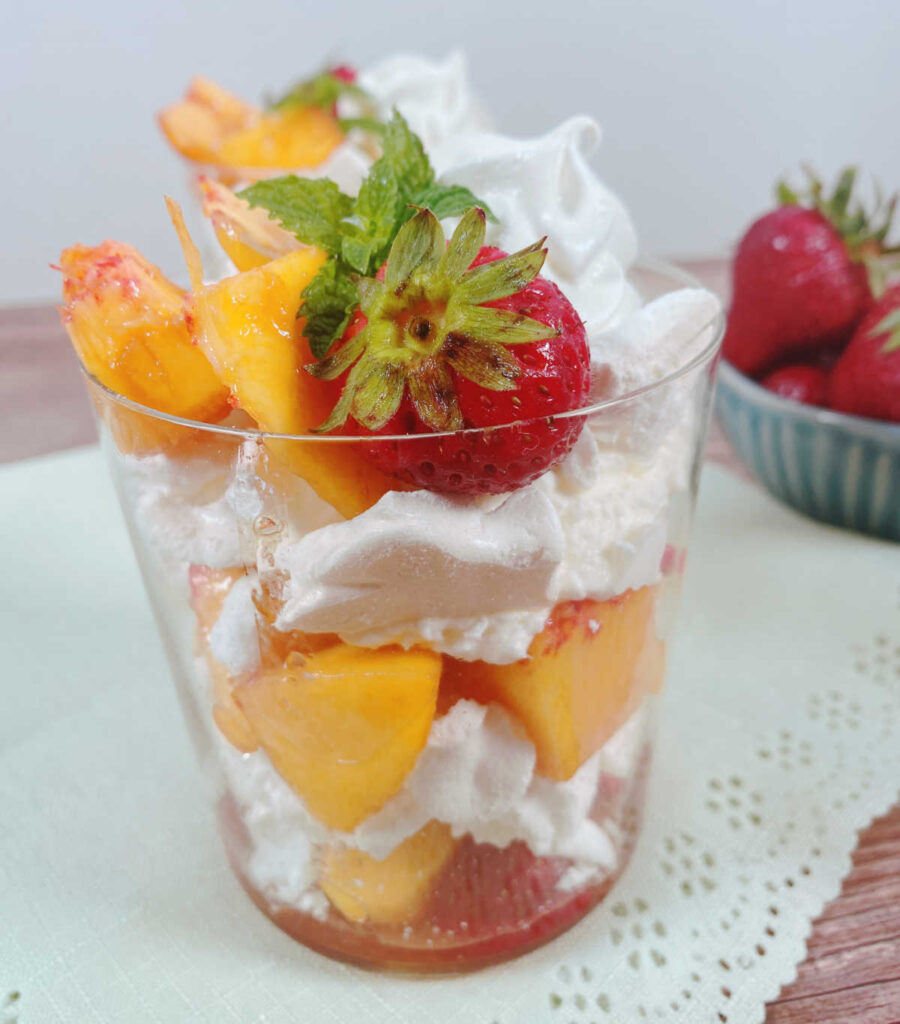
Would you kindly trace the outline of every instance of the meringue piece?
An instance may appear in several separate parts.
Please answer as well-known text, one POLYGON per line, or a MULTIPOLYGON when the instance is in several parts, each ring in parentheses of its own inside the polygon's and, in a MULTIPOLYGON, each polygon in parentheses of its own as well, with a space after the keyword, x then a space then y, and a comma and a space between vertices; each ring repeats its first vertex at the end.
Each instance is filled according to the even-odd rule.
POLYGON ((634 227, 622 203, 599 179, 588 161, 601 139, 600 125, 586 116, 572 117, 547 134, 533 139, 516 139, 496 134, 461 134, 449 138, 431 152, 432 162, 441 181, 467 186, 490 206, 500 223, 488 223, 487 242, 511 253, 546 235, 548 254, 541 274, 558 284, 584 321, 589 337, 609 327, 638 304, 636 293, 625 277, 636 257, 637 243, 634 227))
POLYGON ((584 429, 565 462, 530 485, 546 494, 559 518, 564 539, 564 552, 548 594, 552 603, 589 597, 601 601, 658 581, 667 535, 667 509, 669 498, 664 461, 639 462, 613 452, 601 452, 590 429, 584 429))
POLYGON ((535 855, 568 856, 610 869, 616 864, 616 851, 606 832, 589 819, 603 762, 600 750, 566 782, 556 782, 534 775, 535 747, 510 715, 497 705, 484 706, 464 699, 456 703, 446 715, 435 722, 425 749, 401 791, 379 812, 360 825, 346 842, 381 860, 404 839, 433 818, 449 824, 455 837, 471 834, 474 840, 504 847, 516 840, 524 840, 535 855))
POLYGON ((323 527, 295 541, 286 541, 274 551, 275 568, 287 574, 286 599, 276 623, 278 629, 337 633, 350 640, 367 632, 389 629, 400 635, 405 625, 433 617, 466 619, 544 606, 547 587, 562 554, 563 540, 557 515, 546 496, 527 488, 507 496, 500 504, 457 499, 425 491, 387 493, 375 506, 351 520, 323 527))
POLYGON ((219 617, 210 631, 208 639, 210 650, 214 658, 234 676, 257 670, 260 664, 260 655, 256 608, 253 597, 256 581, 255 575, 247 575, 236 580, 224 599, 219 617))
POLYGON ((453 51, 442 61, 432 61, 417 55, 402 54, 391 57, 359 74, 359 84, 376 102, 378 116, 388 120, 396 106, 428 150, 460 133, 484 130, 489 126, 488 117, 474 96, 468 83, 466 62, 462 52, 453 51))
POLYGON ((590 338, 592 380, 604 382, 602 391, 594 395, 595 400, 628 394, 662 379, 684 365, 711 342, 721 308, 719 300, 706 289, 684 288, 661 296, 633 312, 617 326, 590 338))
POLYGON ((243 442, 232 463, 202 459, 175 459, 161 454, 148 457, 123 459, 123 487, 132 492, 135 522, 140 542, 148 546, 176 577, 190 563, 206 565, 217 569, 255 563, 255 540, 248 525, 263 511, 257 472, 259 443, 252 439, 243 442))
MULTIPOLYGON (((721 306, 714 294, 702 289, 682 289, 661 296, 630 315, 614 328, 590 339, 592 379, 595 384, 594 400, 622 396, 657 383, 687 364, 712 342, 721 317, 721 306)), ((691 407, 692 380, 675 380, 593 418, 591 428, 602 447, 628 454, 652 457, 663 447, 668 433, 677 432, 681 440, 682 457, 691 450, 691 424, 697 410, 691 407)))

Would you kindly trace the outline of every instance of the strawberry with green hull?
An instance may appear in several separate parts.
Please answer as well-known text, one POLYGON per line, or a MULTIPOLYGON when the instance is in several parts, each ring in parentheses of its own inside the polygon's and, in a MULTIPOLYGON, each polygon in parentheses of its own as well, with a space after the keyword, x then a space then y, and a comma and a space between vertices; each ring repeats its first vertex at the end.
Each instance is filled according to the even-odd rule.
POLYGON ((740 240, 733 267, 733 297, 722 353, 734 367, 754 377, 793 356, 836 348, 845 343, 874 300, 871 277, 877 273, 877 259, 889 250, 884 247, 895 205, 892 199, 876 227, 859 204, 850 207, 856 171, 844 171, 832 196, 825 198, 820 181, 811 175, 810 195, 803 197, 782 184, 777 194, 782 206, 757 220, 740 240))
POLYGON ((855 415, 900 423, 900 286, 895 286, 874 306, 860 325, 831 373, 829 399, 833 409, 855 415))
POLYGON ((419 441, 372 445, 370 456, 383 471, 416 486, 449 493, 503 493, 525 485, 563 459, 584 427, 581 417, 553 418, 586 403, 590 389, 589 353, 583 325, 572 305, 554 284, 538 276, 546 254, 541 241, 512 255, 484 245, 485 213, 474 207, 465 214, 447 246, 438 218, 422 209, 399 231, 387 261, 375 279, 358 280, 361 308, 332 355, 306 369, 325 381, 346 375, 340 400, 320 430, 402 435, 474 431, 419 441), (486 434, 482 428, 504 427, 486 434))
POLYGON ((546 254, 542 240, 512 255, 484 245, 489 208, 465 187, 438 182, 420 140, 396 111, 382 131, 382 153, 354 198, 343 194, 332 181, 286 177, 259 182, 240 194, 252 206, 260 206, 303 244, 319 246, 329 258, 302 294, 305 333, 316 362, 306 367, 315 378, 341 388, 340 397, 319 431, 418 436, 419 440, 373 445, 369 455, 374 465, 407 485, 458 494, 504 493, 525 485, 558 463, 572 447, 583 426, 582 417, 559 417, 586 404, 590 390, 589 352, 582 319, 556 286, 539 275, 546 254), (461 218, 448 246, 439 221, 452 217, 461 218))

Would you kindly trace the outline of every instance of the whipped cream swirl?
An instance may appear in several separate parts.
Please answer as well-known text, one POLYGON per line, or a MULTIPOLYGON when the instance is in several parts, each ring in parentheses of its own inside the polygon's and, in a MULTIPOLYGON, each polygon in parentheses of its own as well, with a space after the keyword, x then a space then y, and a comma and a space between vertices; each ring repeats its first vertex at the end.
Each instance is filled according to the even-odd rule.
POLYGON ((599 124, 587 117, 578 115, 538 138, 520 139, 485 132, 453 135, 438 145, 429 155, 441 181, 467 186, 490 206, 498 221, 488 226, 487 242, 512 253, 546 235, 548 254, 542 274, 558 284, 584 321, 589 338, 612 325, 639 304, 635 293, 625 277, 638 252, 634 225, 620 200, 604 185, 591 166, 590 158, 602 139, 599 124))

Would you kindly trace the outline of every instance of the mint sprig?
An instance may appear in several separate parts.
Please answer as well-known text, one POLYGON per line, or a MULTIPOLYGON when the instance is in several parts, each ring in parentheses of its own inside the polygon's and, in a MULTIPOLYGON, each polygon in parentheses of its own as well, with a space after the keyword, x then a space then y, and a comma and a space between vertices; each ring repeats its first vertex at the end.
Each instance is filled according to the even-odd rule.
POLYGON ((368 93, 357 84, 340 77, 330 70, 325 70, 293 85, 285 94, 267 103, 267 109, 273 111, 282 111, 301 106, 320 108, 328 112, 333 112, 337 103, 341 98, 349 96, 364 101, 372 102, 368 93))
POLYGON ((419 137, 413 132, 397 110, 384 127, 381 157, 374 163, 355 198, 345 195, 329 179, 307 179, 291 175, 259 181, 239 194, 253 206, 260 206, 305 244, 320 246, 330 257, 303 292, 302 314, 306 319, 305 333, 314 357, 321 361, 342 333, 359 303, 357 277, 372 277, 384 262, 399 231, 421 208, 429 208, 438 219, 461 215, 473 207, 480 207, 491 221, 495 219, 488 206, 464 186, 439 183, 419 137))

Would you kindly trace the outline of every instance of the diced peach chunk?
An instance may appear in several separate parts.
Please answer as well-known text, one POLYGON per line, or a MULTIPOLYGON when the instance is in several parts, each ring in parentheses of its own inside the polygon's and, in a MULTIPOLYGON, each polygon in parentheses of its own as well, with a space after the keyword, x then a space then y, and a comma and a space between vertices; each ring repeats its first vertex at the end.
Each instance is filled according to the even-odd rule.
POLYGON ((235 688, 234 696, 277 771, 303 799, 311 814, 330 827, 350 832, 399 790, 425 744, 434 717, 441 667, 440 656, 428 650, 390 648, 368 649, 341 644, 304 656, 290 655, 284 668, 264 672, 235 688))
POLYGON ((495 702, 504 706, 521 721, 536 747, 538 773, 555 780, 566 780, 613 735, 648 692, 655 669, 652 658, 644 658, 648 643, 654 642, 653 623, 655 588, 645 587, 602 602, 591 600, 563 603, 555 608, 542 632, 532 641, 527 659, 506 666, 446 659, 445 681, 450 692, 486 703, 495 702))
MULTIPOLYGON (((59 266, 64 275, 62 321, 85 368, 108 388, 154 410, 193 420, 216 421, 228 411, 227 392, 203 352, 191 340, 184 313, 185 293, 131 246, 109 240, 96 247, 76 245, 63 251, 59 266)), ((167 426, 134 413, 136 435, 128 447, 133 451, 156 448, 168 438, 167 426)))
POLYGON ((354 923, 403 924, 413 921, 426 904, 437 876, 449 861, 458 843, 452 836, 449 826, 434 820, 399 845, 383 860, 378 860, 363 852, 340 845, 328 849, 323 856, 319 884, 332 904, 345 918, 354 923))
MULTIPOLYGON (((191 319, 193 335, 241 406, 266 431, 291 434, 307 434, 326 419, 338 397, 339 387, 313 378, 302 367, 314 361, 297 316, 302 291, 324 263, 324 253, 314 248, 304 247, 270 262, 194 292, 191 319)), ((371 506, 388 490, 402 486, 375 468, 354 445, 319 439, 307 442, 268 440, 269 449, 293 472, 307 480, 320 496, 348 519, 371 506)))

